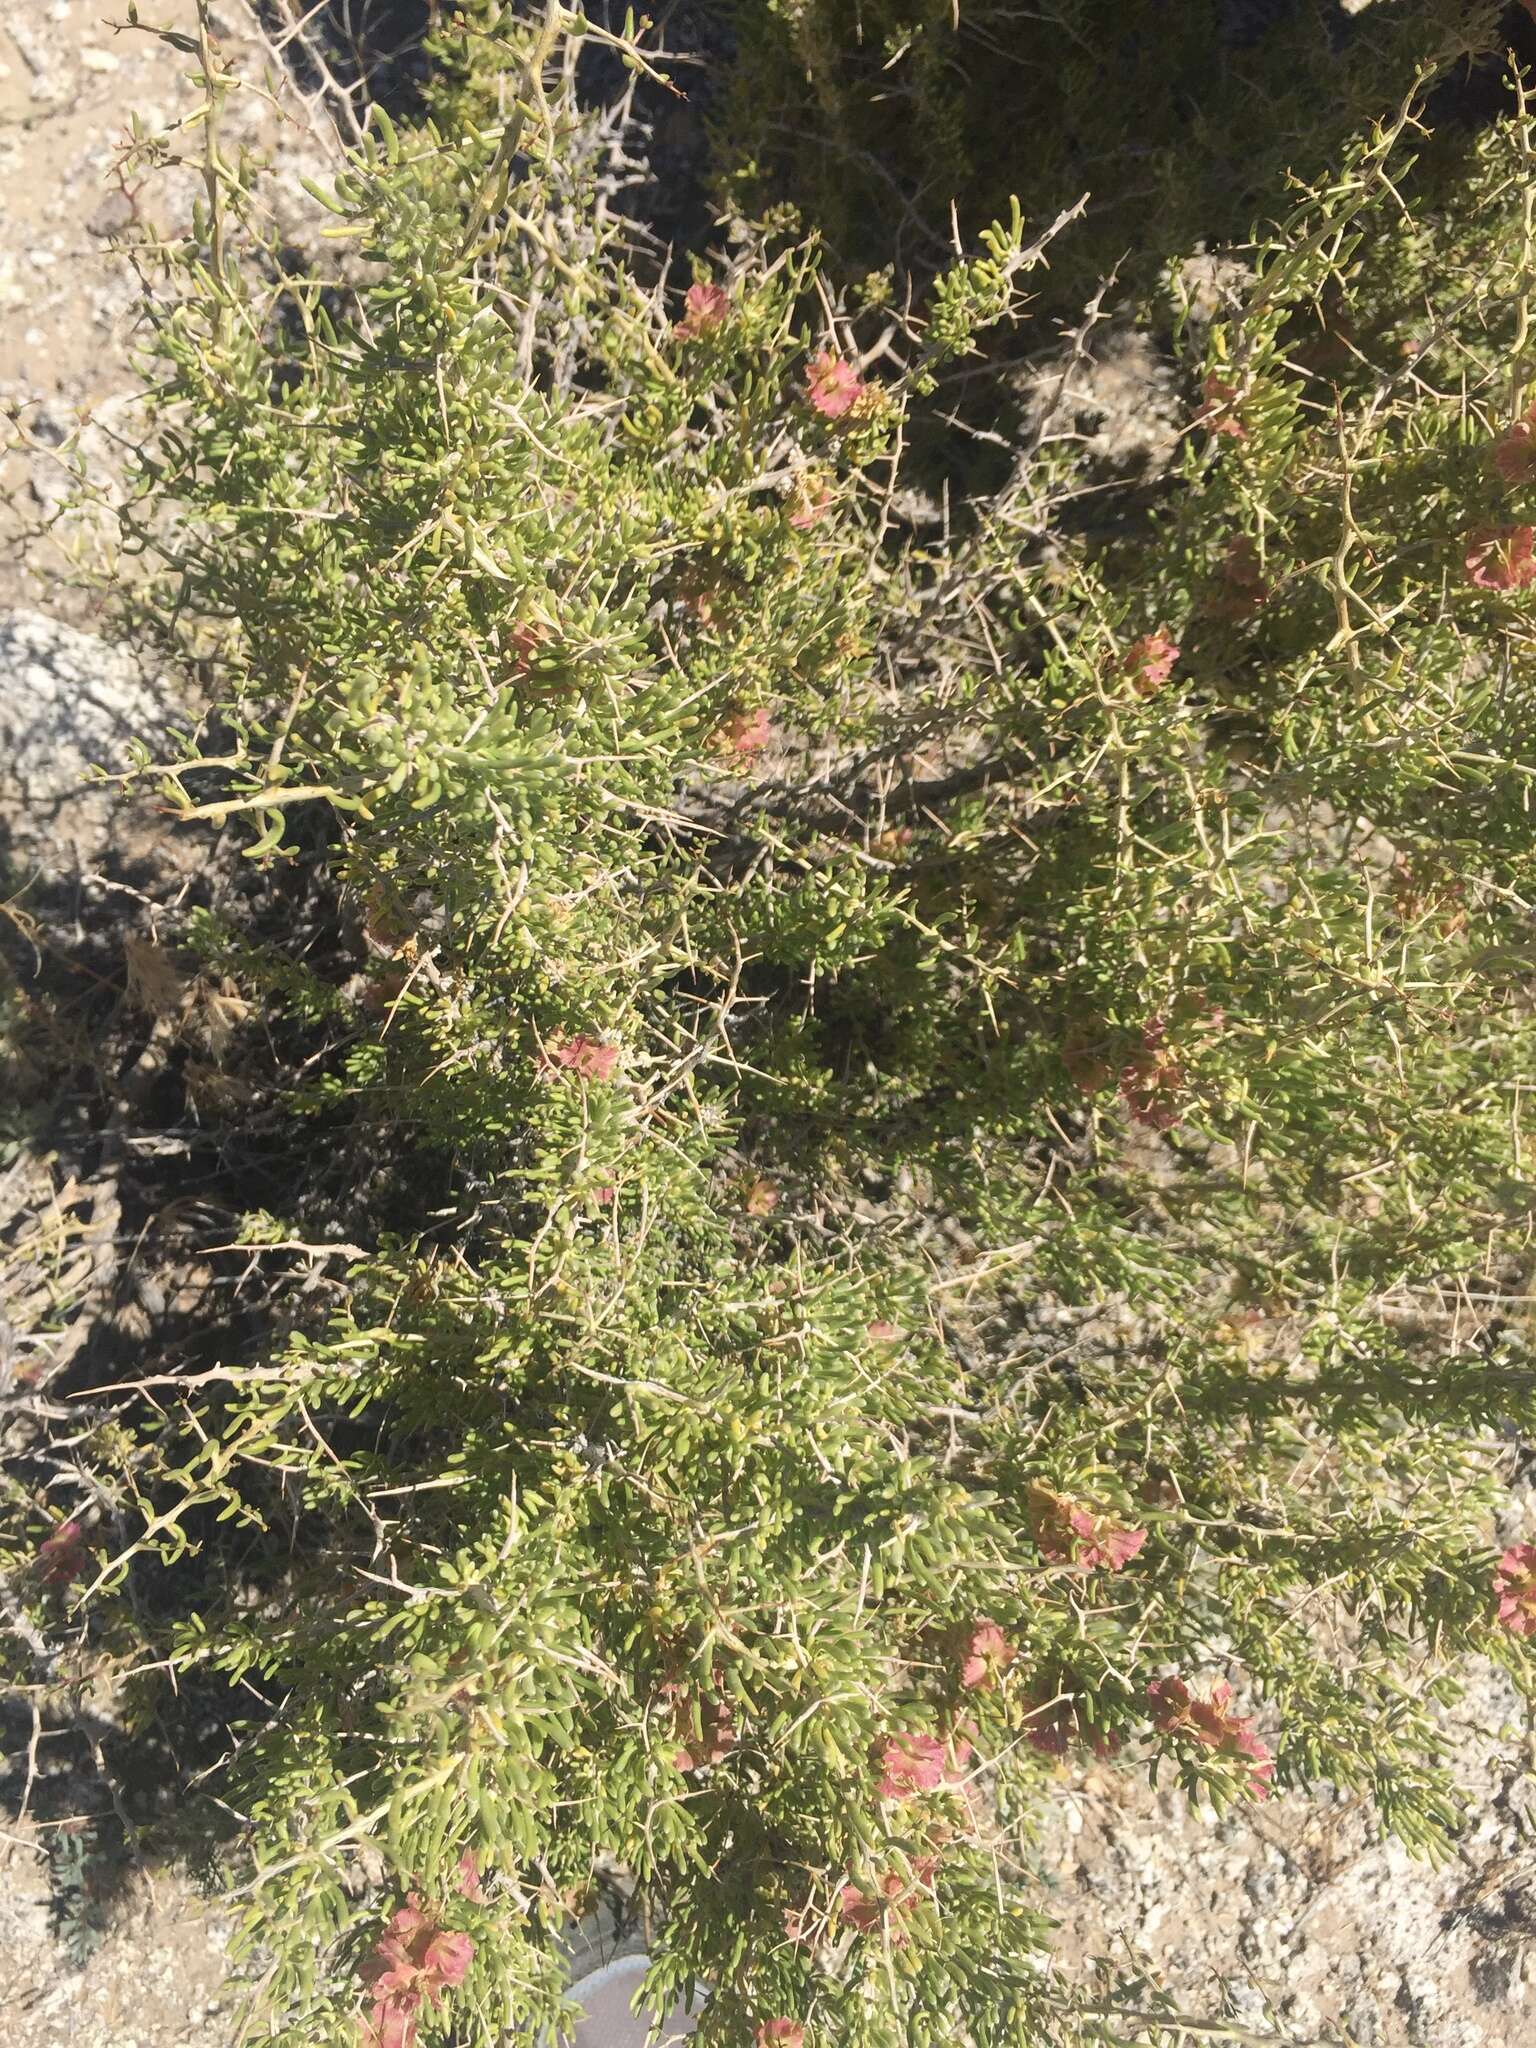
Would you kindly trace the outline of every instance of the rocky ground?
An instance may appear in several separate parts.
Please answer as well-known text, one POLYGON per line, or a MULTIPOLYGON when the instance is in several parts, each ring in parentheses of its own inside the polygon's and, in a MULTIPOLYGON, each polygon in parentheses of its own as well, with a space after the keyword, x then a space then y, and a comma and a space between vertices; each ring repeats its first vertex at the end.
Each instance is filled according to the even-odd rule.
MULTIPOLYGON (((1124 1770, 1064 1774, 1038 1851, 1069 1971, 1103 1955, 1201 2023, 1189 2040, 1353 2043, 1355 2048, 1519 2048, 1536 2037, 1536 1882, 1529 1738, 1512 1695, 1494 1673, 1480 1673, 1450 1724, 1475 1814, 1453 1857, 1435 1869, 1376 1836, 1357 1801, 1289 1795, 1218 1821, 1124 1770)), ((127 113, 171 133, 190 103, 187 56, 162 42, 112 30, 97 0, 14 0, 0 28, 0 416, 12 411, 22 429, 7 455, 0 440, 0 803, 10 835, 40 861, 66 858, 84 876, 114 835, 139 834, 134 851, 154 865, 153 822, 75 793, 83 766, 110 759, 124 727, 167 715, 165 689, 81 628, 95 619, 91 598, 66 580, 71 530, 53 530, 76 459, 107 475, 132 389, 133 279, 117 244, 142 207, 163 204, 122 169, 127 113)), ((226 1971, 227 1924, 184 1870, 131 1861, 97 1872, 69 1825, 71 1781, 0 1815, 0 1995, 8 2048, 230 2048, 236 2033, 226 1971)), ((95 1193, 61 1186, 55 1161, 4 1177, 2 1234, 14 1245, 17 1214, 81 1222, 62 1270, 78 1274, 82 1314, 104 1278, 88 1242, 95 1193)), ((301 108, 251 95, 237 102, 236 129, 292 182, 317 149, 301 108)), ((1096 415, 1157 441, 1156 374, 1121 350, 1101 367, 1096 415)), ((110 1813, 110 1791, 83 1773, 72 1811, 89 1826, 110 1813)), ((191 0, 155 0, 157 21, 189 27, 191 0)), ((46 1741, 33 1760, 41 1783, 54 1767, 46 1741)), ((254 57, 231 5, 230 42, 254 57)), ((0 1260, 0 1287, 24 1282, 0 1260)), ((1529 1532, 1515 1507, 1506 1537, 1529 1532)))
POLYGON ((1099 1954, 1142 1974, 1184 2013, 1234 2021, 1239 2041, 1350 2043, 1350 2048, 1522 2048, 1536 2036, 1536 1794, 1519 1703, 1502 1678, 1477 1672, 1451 1724, 1460 1772, 1473 1797, 1473 1818, 1454 1854, 1437 1868, 1412 1860, 1396 1841, 1382 1839, 1361 1803, 1320 1787, 1311 1795, 1291 1794, 1221 1819, 1124 1772, 1092 1771, 1066 1784, 1050 1815, 1043 1851, 1067 1952, 1077 1962, 1099 1954))
MULTIPOLYGON (((0 19, 0 415, 0 606, 44 599, 47 612, 80 621, 99 608, 67 583, 79 542, 79 522, 59 516, 78 470, 99 481, 112 476, 114 448, 130 422, 137 288, 124 245, 147 222, 174 234, 185 222, 195 189, 193 180, 149 173, 130 148, 130 120, 177 151, 199 151, 198 132, 183 125, 197 101, 188 79, 196 60, 187 49, 122 24, 128 9, 102 0, 11 0, 0 19)), ((269 167, 268 188, 278 213, 314 213, 298 178, 322 171, 324 159, 306 101, 283 88, 282 72, 249 31, 243 0, 232 0, 216 17, 224 48, 251 85, 228 100, 222 123, 227 148, 249 150, 269 167)), ((184 38, 195 24, 194 0, 157 0, 141 17, 184 38)))
MULTIPOLYGON (((151 811, 117 805, 109 791, 81 784, 91 766, 120 766, 123 742, 134 727, 150 735, 187 710, 185 698, 94 633, 101 607, 73 571, 88 528, 64 509, 76 468, 110 485, 134 390, 135 278, 122 248, 123 233, 146 215, 172 228, 188 194, 170 178, 148 186, 126 161, 129 116, 172 138, 195 100, 188 53, 145 34, 113 29, 128 10, 97 0, 16 0, 0 12, 0 551, 0 829, 12 863, 30 882, 16 909, 23 921, 41 899, 73 936, 98 919, 118 874, 174 894, 178 856, 151 811)), ((98 1822, 113 1828, 111 1790, 82 1763, 80 1737, 46 1728, 13 1780, 27 1790, 0 1810, 0 2007, 10 2048, 220 2048, 235 2038, 226 1955, 228 1928, 184 1870, 98 1856, 98 1822)), ((23 1155, 0 1172, 0 1392, 26 1360, 27 1308, 46 1295, 51 1326, 67 1345, 92 1317, 119 1312, 126 1255, 111 1159, 83 1180, 63 1154, 23 1155)), ((251 92, 230 108, 232 138, 267 155, 286 189, 321 162, 302 102, 277 103, 251 92)), ((185 34, 196 18, 192 0, 156 0, 143 16, 185 34)), ((0 1705, 8 1768, 33 1735, 26 1712, 0 1705)), ((253 77, 267 68, 232 7, 224 25, 253 77)), ((29 920, 15 929, 48 941, 29 920)))

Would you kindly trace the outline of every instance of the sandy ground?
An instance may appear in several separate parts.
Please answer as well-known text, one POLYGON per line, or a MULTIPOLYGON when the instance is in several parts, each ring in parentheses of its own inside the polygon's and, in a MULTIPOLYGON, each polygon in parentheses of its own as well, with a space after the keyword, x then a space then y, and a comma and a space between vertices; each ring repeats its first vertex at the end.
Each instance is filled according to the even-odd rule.
MULTIPOLYGON (((1482 1673, 1452 1725, 1477 1814, 1454 1856, 1438 1869, 1411 1863, 1395 1845, 1378 1841, 1359 1805, 1328 1795, 1282 1797, 1218 1823, 1124 1772, 1064 1772, 1039 1851, 1067 1969, 1105 1955, 1208 2023, 1198 2039, 1349 2042, 1355 2048, 1522 2048, 1536 2039, 1536 1870, 1525 1730, 1503 1683, 1482 1673)), ((133 280, 113 240, 147 197, 117 175, 128 110, 165 128, 188 106, 187 58, 148 38, 112 32, 103 0, 12 0, 0 25, 0 412, 18 414, 25 444, 0 457, 0 614, 23 604, 55 620, 89 624, 90 602, 60 579, 65 559, 45 528, 61 502, 60 455, 106 463, 132 386, 133 280)), ((188 1875, 168 1868, 132 1873, 114 1900, 91 1905, 106 1931, 82 1963, 61 1942, 60 1860, 45 1828, 0 1812, 0 2000, 6 2048, 232 2048, 234 2000, 224 1983, 227 1929, 188 1875)), ((287 177, 310 145, 253 96, 238 114, 247 141, 274 152, 287 177)), ((154 0, 155 19, 186 26, 191 0, 154 0)))
MULTIPOLYGON (((93 625, 97 608, 86 591, 71 587, 67 522, 53 531, 76 449, 95 474, 111 476, 113 444, 133 393, 134 278, 116 239, 143 205, 170 224, 187 201, 168 180, 146 190, 120 172, 131 112, 152 129, 169 130, 195 102, 188 56, 145 34, 112 30, 128 9, 112 0, 7 0, 0 7, 0 694, 5 697, 3 786, 13 840, 28 848, 43 810, 34 784, 52 765, 62 783, 81 755, 50 729, 56 704, 37 695, 38 660, 54 659, 60 691, 109 708, 139 702, 118 658, 101 649, 95 684, 90 683, 93 641, 68 634, 50 644, 45 622, 93 625), (34 745, 17 747, 15 717, 32 718, 34 745)), ((6 2048, 228 2048, 235 2000, 225 1990, 227 1929, 186 1874, 167 1868, 113 1874, 113 1897, 94 1896, 97 1877, 87 1862, 85 1887, 72 1898, 54 1830, 0 1809, 0 2011, 6 2048), (82 1964, 62 1938, 82 1914, 106 1929, 82 1964)), ((284 164, 283 183, 297 195, 296 167, 320 168, 306 131, 253 94, 237 101, 228 124, 235 138, 284 164)), ((183 31, 196 19, 192 0, 150 0, 142 16, 183 31)), ((108 811, 71 791, 66 805, 87 837, 108 811)), ((232 46, 251 52, 233 5, 225 13, 232 46)))
POLYGON ((1223 1820, 1127 1773, 1095 1770, 1068 1778, 1050 1815, 1042 1853, 1066 1954, 1078 1962, 1103 1955, 1164 1990, 1182 2013, 1229 2018, 1246 2031, 1239 2038, 1292 2043, 1341 2042, 1352 2048, 1524 2048, 1536 2038, 1536 1799, 1520 1702, 1501 1675, 1482 1669, 1472 1674, 1465 1700, 1448 1718, 1458 1773, 1473 1802, 1472 1820, 1451 1856, 1438 1867, 1411 1859, 1398 1842, 1382 1839, 1363 1803, 1323 1787, 1234 1811, 1223 1820))
MULTIPOLYGON (((126 161, 130 116, 151 132, 172 134, 197 99, 187 80, 196 60, 141 30, 115 29, 128 10, 110 0, 8 0, 0 9, 0 608, 25 603, 81 624, 94 610, 88 599, 63 587, 71 546, 69 521, 55 525, 77 452, 96 476, 111 472, 114 436, 122 430, 134 385, 135 281, 119 238, 143 215, 173 229, 186 217, 191 181, 146 176, 126 161)), ((282 110, 256 91, 236 94, 223 119, 229 144, 253 149, 274 165, 275 206, 313 210, 298 183, 298 171, 319 171, 323 163, 295 103, 282 110)), ((220 19, 228 49, 252 79, 268 74, 243 26, 239 0, 232 0, 220 19)), ((145 20, 185 33, 195 22, 194 0, 156 0, 139 11, 145 20)))
POLYGON ((55 1938, 49 1862, 24 1836, 10 1832, 0 1843, 0 2004, 8 2048, 222 2048, 235 2037, 224 1983, 226 1931, 179 1873, 139 1877, 114 1909, 111 1932, 84 1967, 74 1967, 55 1938))
MULTIPOLYGON (((99 454, 132 383, 129 360, 133 315, 133 279, 112 238, 134 215, 133 185, 117 177, 130 107, 161 128, 191 99, 180 79, 186 60, 145 34, 113 34, 99 0, 16 0, 0 22, 0 382, 0 414, 14 414, 22 445, 0 466, 0 598, 11 604, 47 596, 58 609, 61 556, 39 534, 69 486, 65 464, 79 435, 88 453, 99 454)), ((179 0, 165 13, 184 24, 193 10, 179 0)))

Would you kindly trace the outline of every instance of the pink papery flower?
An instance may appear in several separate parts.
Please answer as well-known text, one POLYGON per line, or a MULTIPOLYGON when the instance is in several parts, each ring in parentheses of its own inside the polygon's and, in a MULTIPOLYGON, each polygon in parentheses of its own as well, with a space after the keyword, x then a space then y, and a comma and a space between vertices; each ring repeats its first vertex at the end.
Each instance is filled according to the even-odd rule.
POLYGON ((359 1974, 374 1994, 373 2010, 362 2022, 363 2036, 370 2048, 412 2048, 420 2007, 435 2004, 445 1990, 462 1984, 476 1950, 470 1935, 445 1929, 422 1911, 418 1894, 411 1893, 405 1905, 397 1910, 364 1962, 359 1974))
POLYGON ((435 2001, 444 1987, 455 1987, 463 1981, 476 1948, 469 1934, 446 1930, 421 1909, 418 1894, 411 1893, 406 1904, 395 1912, 359 1973, 379 1998, 396 1999, 409 1994, 435 2001))
POLYGON ((994 1689, 1002 1675, 1016 1658, 1017 1652, 998 1624, 984 1619, 975 1626, 967 1640, 959 1674, 959 1684, 966 1690, 989 1691, 994 1689))
POLYGON ((570 1037, 556 1041, 546 1048, 546 1058, 552 1066, 571 1072, 586 1080, 605 1081, 612 1077, 619 1055, 619 1048, 581 1032, 570 1037))
POLYGON ((1223 587, 1214 607, 1221 617, 1238 620, 1262 607, 1271 594, 1271 587, 1265 577, 1262 560, 1253 541, 1246 534, 1231 538, 1224 551, 1220 570, 1223 587))
POLYGON ((417 2013, 420 2001, 412 1999, 407 2001, 381 2001, 360 2022, 361 2039, 365 2048, 413 2048, 417 2037, 417 2013))
POLYGON ((551 641, 550 628, 537 621, 522 621, 513 626, 510 635, 514 669, 521 674, 526 674, 535 658, 551 641))
POLYGON ((1213 433, 1241 440, 1247 438, 1247 430, 1234 408, 1238 397, 1237 388, 1213 373, 1204 378, 1201 395, 1206 403, 1194 422, 1213 433))
POLYGON ((1214 1683, 1208 1698, 1200 1698, 1178 1677, 1150 1681, 1147 1690, 1154 1726, 1160 1733, 1177 1735, 1217 1753, 1245 1761, 1249 1768, 1249 1790, 1255 1799, 1267 1798, 1274 1770, 1270 1751, 1254 1732, 1251 1721, 1231 1713, 1232 1687, 1223 1681, 1214 1683))
POLYGON ((814 410, 829 420, 841 419, 850 412, 864 394, 866 387, 851 364, 831 350, 822 350, 810 359, 806 372, 808 401, 814 410))
POLYGON ((759 707, 749 711, 737 711, 727 717, 720 728, 718 737, 722 748, 740 758, 748 759, 760 752, 770 739, 773 730, 767 709, 759 707))
POLYGON ((672 330, 678 340, 692 340, 719 329, 728 317, 731 309, 730 297, 723 288, 714 283, 694 283, 685 294, 685 313, 672 330))
POLYGON ((884 1745, 880 1757, 882 1774, 879 1789, 881 1798, 899 1800, 937 1788, 945 1778, 946 1746, 934 1736, 908 1734, 893 1738, 884 1745))
POLYGON ((1127 1527, 1037 1482, 1030 1485, 1028 1505, 1032 1532, 1042 1557, 1048 1562, 1069 1564, 1080 1570, 1105 1569, 1118 1572, 1138 1555, 1146 1540, 1146 1530, 1127 1527))
POLYGON ((770 2048, 770 2044, 784 2044, 784 2048, 804 2048, 805 2031, 802 2026, 788 2018, 774 2018, 760 2024, 756 2030, 754 2040, 757 2048, 770 2048))
POLYGON ((1124 656, 1123 667, 1137 693, 1149 697, 1167 683, 1182 650, 1161 627, 1153 632, 1142 636, 1131 643, 1124 656))
POLYGON ((1521 588, 1536 577, 1536 560, 1533 556, 1533 539, 1536 533, 1530 525, 1510 525, 1481 530, 1471 538, 1464 560, 1466 576, 1476 588, 1503 591, 1521 588))
POLYGON ((55 1529, 40 1545, 37 1554, 37 1568, 45 1585, 61 1589, 72 1583, 86 1571, 92 1561, 87 1545, 83 1525, 71 1518, 55 1529))
POLYGON ((1489 461, 1504 482, 1514 487, 1536 481, 1536 407, 1533 407, 1492 443, 1489 450, 1489 461))
POLYGON ((903 1800, 937 1788, 946 1781, 951 1764, 962 1769, 971 1756, 971 1745, 962 1738, 951 1747, 938 1738, 920 1734, 904 1733, 891 1738, 883 1745, 879 1757, 880 1772, 879 1795, 884 1800, 903 1800))
POLYGON ((842 1888, 838 1901, 839 1912, 844 1923, 861 1933, 871 1933, 884 1923, 892 1946, 903 1947, 909 1939, 904 1924, 905 1912, 920 1893, 931 1890, 938 1859, 931 1856, 912 1859, 913 1881, 909 1881, 896 1871, 889 1871, 880 1878, 872 1894, 851 1883, 842 1888))
POLYGON ((1180 1121, 1185 1078, 1181 1065, 1166 1048, 1166 1027, 1161 1017, 1154 1017, 1142 1028, 1142 1048, 1120 1068, 1119 1090, 1130 1116, 1136 1122, 1155 1131, 1169 1130, 1180 1121))
POLYGON ((463 1896, 477 1902, 483 1902, 484 1895, 478 1863, 473 1851, 466 1850, 459 1860, 457 1867, 457 1888, 463 1896))
POLYGON ((872 1342, 883 1343, 891 1343, 899 1341, 905 1335, 900 1327, 888 1321, 882 1319, 869 1322, 866 1333, 872 1342))
POLYGON ((1054 1757, 1064 1757, 1076 1736, 1076 1720, 1069 1703, 1060 1701, 1054 1705, 1034 1708, 1025 1738, 1038 1753, 1054 1757))
MULTIPOLYGON (((880 1892, 873 1896, 867 1895, 855 1885, 845 1885, 839 1895, 839 1911, 845 1923, 861 1933, 869 1933, 881 1923, 886 1899, 900 1898, 902 1888, 900 1879, 892 1874, 881 1881, 880 1892)), ((898 1943, 906 1937, 898 1935, 898 1943)))
POLYGON ((1493 1578, 1493 1588, 1498 1597, 1497 1619, 1500 1625, 1512 1633, 1526 1638, 1536 1633, 1536 1544, 1520 1543, 1509 1547, 1503 1552, 1493 1578))
POLYGON ((832 492, 822 485, 813 486, 802 480, 792 496, 787 517, 790 527, 802 531, 808 530, 818 524, 833 503, 832 492))
POLYGON ((428 1944, 424 1967, 440 1986, 456 1987, 464 1981, 475 1952, 475 1942, 467 1933, 454 1931, 439 1931, 428 1944))

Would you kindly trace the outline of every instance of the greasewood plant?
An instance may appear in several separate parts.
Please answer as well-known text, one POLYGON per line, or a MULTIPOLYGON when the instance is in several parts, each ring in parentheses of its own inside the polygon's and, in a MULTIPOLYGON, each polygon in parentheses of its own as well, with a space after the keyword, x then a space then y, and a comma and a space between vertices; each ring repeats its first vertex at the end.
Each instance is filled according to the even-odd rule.
POLYGON ((1536 410, 1531 409, 1532 121, 1517 96, 1445 184, 1413 170, 1433 62, 1316 184, 1274 194, 1282 223, 1217 292, 1173 266, 1143 310, 1172 333, 1187 424, 1156 492, 1104 492, 1048 415, 962 496, 934 484, 933 449, 981 330, 1025 319, 1032 276, 1075 223, 1004 218, 909 306, 847 293, 786 221, 735 222, 685 293, 669 289, 608 200, 617 130, 576 103, 564 23, 485 11, 456 55, 452 119, 371 130, 318 198, 344 256, 310 267, 284 248, 215 117, 232 84, 208 51, 207 202, 188 236, 145 248, 149 428, 124 522, 144 561, 135 601, 215 677, 227 735, 210 754, 142 766, 183 814, 245 831, 253 858, 330 864, 358 940, 336 969, 206 920, 191 938, 254 996, 330 1020, 326 1055, 292 1078, 292 1115, 338 1112, 431 1168, 431 1211, 369 1243, 329 1321, 296 1320, 279 1354, 165 1396, 161 1480, 136 1541, 109 1558, 79 1525, 31 1531, 35 1602, 111 1602, 140 1557, 238 1536, 259 1585, 180 1624, 169 1655, 260 1689, 222 1795, 246 1820, 245 1926, 277 2039, 402 2047, 559 2027, 562 1931, 616 1873, 654 1912, 652 1998, 695 1997, 704 2045, 1117 2042, 1131 2023, 1043 1966, 1051 1930, 1029 1859, 1029 1816, 1064 1759, 1087 1751, 1226 1806, 1321 1778, 1364 1791, 1405 1841, 1432 1850, 1460 1821, 1434 1712, 1475 1650, 1530 1684, 1536 1549, 1493 1540, 1506 1477, 1536 1412, 1528 1339, 1536 410))

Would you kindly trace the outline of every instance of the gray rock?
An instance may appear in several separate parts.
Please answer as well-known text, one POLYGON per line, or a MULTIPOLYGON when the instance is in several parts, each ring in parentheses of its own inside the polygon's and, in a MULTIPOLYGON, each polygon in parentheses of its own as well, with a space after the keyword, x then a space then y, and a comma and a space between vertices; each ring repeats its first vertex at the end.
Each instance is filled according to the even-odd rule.
POLYGON ((152 748, 163 746, 169 708, 165 687, 147 681, 137 659, 96 637, 26 610, 0 614, 0 836, 16 864, 59 874, 95 863, 112 840, 121 807, 117 785, 103 782, 95 771, 118 773, 127 768, 130 742, 141 739, 152 748))

